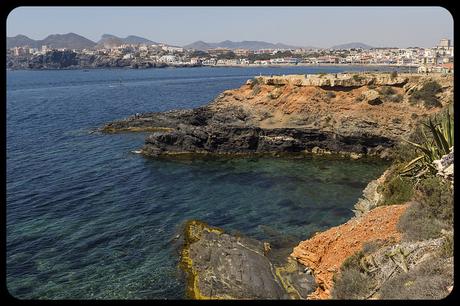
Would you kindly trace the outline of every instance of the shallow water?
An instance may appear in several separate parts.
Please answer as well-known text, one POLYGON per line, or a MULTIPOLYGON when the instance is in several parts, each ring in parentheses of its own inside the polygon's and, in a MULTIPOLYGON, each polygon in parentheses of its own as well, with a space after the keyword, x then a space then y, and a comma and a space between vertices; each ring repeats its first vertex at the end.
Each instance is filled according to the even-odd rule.
POLYGON ((276 242, 285 238, 291 241, 305 239, 314 232, 342 223, 352 216, 352 207, 369 181, 379 176, 387 165, 369 160, 352 161, 317 158, 260 158, 165 160, 148 159, 130 152, 143 146, 145 133, 103 135, 89 132, 109 121, 126 117, 134 113, 196 107, 207 103, 224 90, 241 86, 247 79, 260 74, 274 74, 340 72, 344 67, 293 67, 289 68, 190 68, 179 69, 60 71, 8 71, 7 79, 7 288, 14 297, 26 299, 119 299, 184 298, 184 283, 177 268, 177 245, 172 240, 185 220, 198 219, 226 230, 276 242))

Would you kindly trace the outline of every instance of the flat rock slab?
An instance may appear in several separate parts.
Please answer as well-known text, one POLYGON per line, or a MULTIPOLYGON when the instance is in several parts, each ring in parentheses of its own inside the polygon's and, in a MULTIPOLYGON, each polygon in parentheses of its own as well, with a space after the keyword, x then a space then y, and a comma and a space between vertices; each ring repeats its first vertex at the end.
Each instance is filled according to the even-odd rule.
POLYGON ((181 267, 187 274, 187 292, 190 298, 197 299, 281 299, 304 298, 315 289, 313 276, 303 272, 303 268, 293 259, 289 259, 285 265, 278 266, 273 264, 266 255, 271 251, 267 244, 250 238, 226 234, 223 230, 209 226, 199 221, 189 221, 185 227, 184 246, 181 253, 181 267))

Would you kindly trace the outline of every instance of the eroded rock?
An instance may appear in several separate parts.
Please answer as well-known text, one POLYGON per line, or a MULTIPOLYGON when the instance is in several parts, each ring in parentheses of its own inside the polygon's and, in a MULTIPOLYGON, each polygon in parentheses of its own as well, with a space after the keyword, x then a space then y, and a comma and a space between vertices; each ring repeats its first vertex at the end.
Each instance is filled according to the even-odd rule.
POLYGON ((314 282, 312 277, 304 272, 304 268, 292 259, 288 259, 284 265, 273 264, 265 254, 272 251, 263 242, 245 237, 229 235, 219 228, 212 227, 198 221, 189 221, 185 227, 185 241, 181 256, 180 265, 187 275, 187 292, 190 298, 197 299, 283 299, 304 298, 314 290, 314 282))

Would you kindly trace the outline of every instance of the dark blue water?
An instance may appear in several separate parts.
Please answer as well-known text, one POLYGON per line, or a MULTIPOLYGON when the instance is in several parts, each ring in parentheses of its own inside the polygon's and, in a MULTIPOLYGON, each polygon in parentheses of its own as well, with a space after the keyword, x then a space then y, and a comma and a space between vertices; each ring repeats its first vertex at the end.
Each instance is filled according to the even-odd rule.
POLYGON ((314 232, 342 223, 352 216, 351 209, 367 183, 381 174, 387 165, 370 161, 326 160, 318 158, 286 159, 254 158, 173 161, 148 159, 129 152, 143 145, 145 134, 116 134, 112 135, 90 134, 90 130, 112 120, 122 118, 137 112, 162 111, 179 108, 191 108, 208 103, 223 90, 241 86, 247 79, 260 74, 274 74, 340 72, 341 67, 324 67, 318 68, 296 67, 292 68, 200 68, 133 70, 47 71, 10 71, 7 76, 7 288, 16 297, 26 299, 122 299, 184 298, 184 284, 177 267, 177 243, 171 242, 185 220, 199 219, 230 231, 236 231, 256 238, 274 240, 284 236, 296 240, 305 239, 314 232))

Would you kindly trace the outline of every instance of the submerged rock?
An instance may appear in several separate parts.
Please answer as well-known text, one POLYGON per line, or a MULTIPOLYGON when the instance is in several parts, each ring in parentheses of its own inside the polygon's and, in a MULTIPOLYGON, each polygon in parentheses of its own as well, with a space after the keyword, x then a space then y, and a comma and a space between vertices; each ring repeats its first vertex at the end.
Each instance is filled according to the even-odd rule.
POLYGON ((306 298, 307 295, 315 290, 313 277, 304 272, 304 268, 291 258, 281 264, 271 262, 267 253, 275 251, 266 243, 245 237, 229 235, 219 228, 212 227, 200 221, 189 221, 186 225, 184 231, 184 246, 181 253, 180 267, 187 273, 187 292, 189 297, 193 299, 293 299, 306 298))

